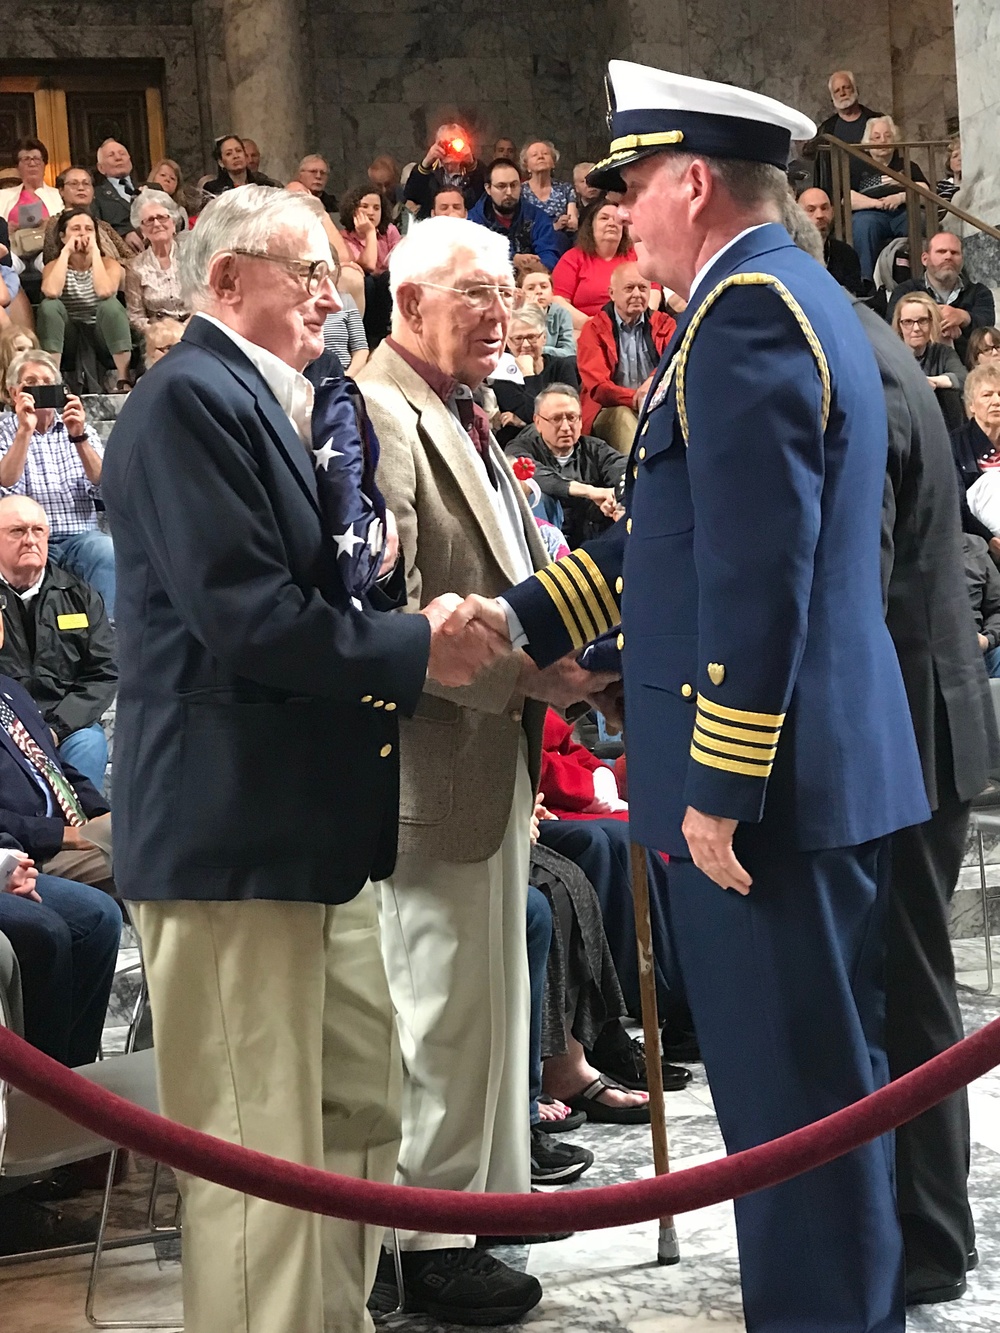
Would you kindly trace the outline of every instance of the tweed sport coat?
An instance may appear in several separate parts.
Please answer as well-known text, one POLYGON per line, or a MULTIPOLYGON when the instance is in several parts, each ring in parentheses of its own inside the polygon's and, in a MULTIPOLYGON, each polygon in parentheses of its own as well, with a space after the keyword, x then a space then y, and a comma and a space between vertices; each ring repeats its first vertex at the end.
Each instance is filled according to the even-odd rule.
MULTIPOLYGON (((380 345, 357 378, 382 447, 377 481, 396 519, 406 567, 408 610, 415 611, 442 593, 498 595, 518 581, 484 485, 447 407, 418 374, 386 343, 380 345)), ((545 704, 525 699, 519 690, 520 654, 500 658, 469 687, 449 689, 429 681, 412 718, 400 718, 400 851, 463 864, 485 860, 499 849, 509 820, 522 730, 527 735, 531 780, 537 785, 545 704)), ((550 562, 534 521, 515 481, 525 535, 536 570, 550 562)), ((509 463, 494 439, 491 443, 493 466, 511 475, 509 463)))

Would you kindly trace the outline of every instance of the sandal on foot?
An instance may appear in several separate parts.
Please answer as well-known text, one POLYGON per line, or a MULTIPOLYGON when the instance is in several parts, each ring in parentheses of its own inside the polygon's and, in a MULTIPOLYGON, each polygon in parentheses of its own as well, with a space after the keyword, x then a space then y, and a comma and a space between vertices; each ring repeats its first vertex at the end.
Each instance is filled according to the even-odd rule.
POLYGON ((632 1091, 603 1073, 573 1098, 563 1099, 575 1111, 585 1111, 588 1119, 595 1123, 622 1124, 648 1124, 650 1120, 650 1110, 648 1101, 639 1105, 627 1106, 611 1105, 599 1099, 605 1091, 610 1090, 628 1093, 632 1091))

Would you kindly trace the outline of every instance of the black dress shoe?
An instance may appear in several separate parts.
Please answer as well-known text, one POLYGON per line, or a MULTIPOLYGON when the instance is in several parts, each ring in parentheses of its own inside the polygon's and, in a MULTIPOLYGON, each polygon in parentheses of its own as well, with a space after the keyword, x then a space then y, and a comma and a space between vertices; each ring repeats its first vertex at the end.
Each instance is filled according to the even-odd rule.
POLYGON ((91 1244, 96 1240, 97 1220, 92 1219, 82 1222, 66 1218, 59 1211, 23 1198, 20 1193, 0 1199, 0 1256, 10 1256, 72 1245, 91 1244))
MULTIPOLYGON (((587 1054, 590 1062, 601 1072, 612 1078, 631 1091, 648 1091, 645 1050, 643 1044, 629 1036, 620 1023, 608 1024, 599 1035, 593 1050, 587 1054)), ((664 1058, 661 1063, 664 1092, 681 1090, 692 1080, 692 1074, 688 1069, 669 1063, 664 1058)))
POLYGON ((907 1306, 942 1303, 958 1300, 966 1293, 967 1284, 964 1278, 959 1282, 928 1286, 919 1288, 911 1288, 908 1281, 906 1289, 905 1302, 907 1306))
MULTIPOLYGON (((406 1313, 425 1313, 444 1322, 468 1326, 490 1326, 508 1324, 519 1320, 540 1301, 542 1289, 537 1279, 503 1264, 484 1249, 447 1249, 427 1251, 409 1251, 402 1254, 406 1313)), ((368 1308, 378 1311, 394 1309, 397 1303, 393 1256, 383 1251, 368 1308)))

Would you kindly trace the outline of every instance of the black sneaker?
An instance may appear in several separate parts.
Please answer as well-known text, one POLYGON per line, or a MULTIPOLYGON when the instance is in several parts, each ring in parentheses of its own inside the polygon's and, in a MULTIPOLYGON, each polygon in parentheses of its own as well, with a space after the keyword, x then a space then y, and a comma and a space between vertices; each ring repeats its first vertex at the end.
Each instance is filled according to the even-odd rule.
POLYGON ((594 1154, 587 1149, 554 1139, 534 1125, 531 1129, 531 1180, 534 1185, 566 1184, 575 1181, 593 1164, 594 1154))
MULTIPOLYGON (((426 1313, 446 1323, 470 1326, 488 1326, 508 1324, 519 1320, 539 1302, 543 1291, 537 1279, 503 1264, 484 1249, 451 1249, 403 1252, 402 1259, 406 1313, 426 1313)), ((374 1310, 395 1309, 395 1275, 392 1255, 383 1252, 369 1308, 374 1310), (389 1293, 380 1288, 391 1288, 391 1303, 385 1303, 389 1293)))

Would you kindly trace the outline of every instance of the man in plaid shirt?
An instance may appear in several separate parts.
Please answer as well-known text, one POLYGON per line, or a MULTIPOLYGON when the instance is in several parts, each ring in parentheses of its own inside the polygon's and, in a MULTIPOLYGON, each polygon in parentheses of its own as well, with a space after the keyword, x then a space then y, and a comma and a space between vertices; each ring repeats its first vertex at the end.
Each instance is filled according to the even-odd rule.
POLYGON ((13 358, 5 382, 14 403, 14 413, 0 417, 0 495, 25 494, 41 505, 50 520, 49 555, 56 564, 68 569, 95 588, 103 599, 110 621, 114 619, 115 575, 113 546, 110 536, 98 529, 95 500, 98 496, 104 448, 97 434, 86 424, 82 402, 74 395, 69 395, 61 414, 52 409, 36 409, 31 393, 32 386, 61 383, 58 367, 47 352, 30 349, 13 358))

